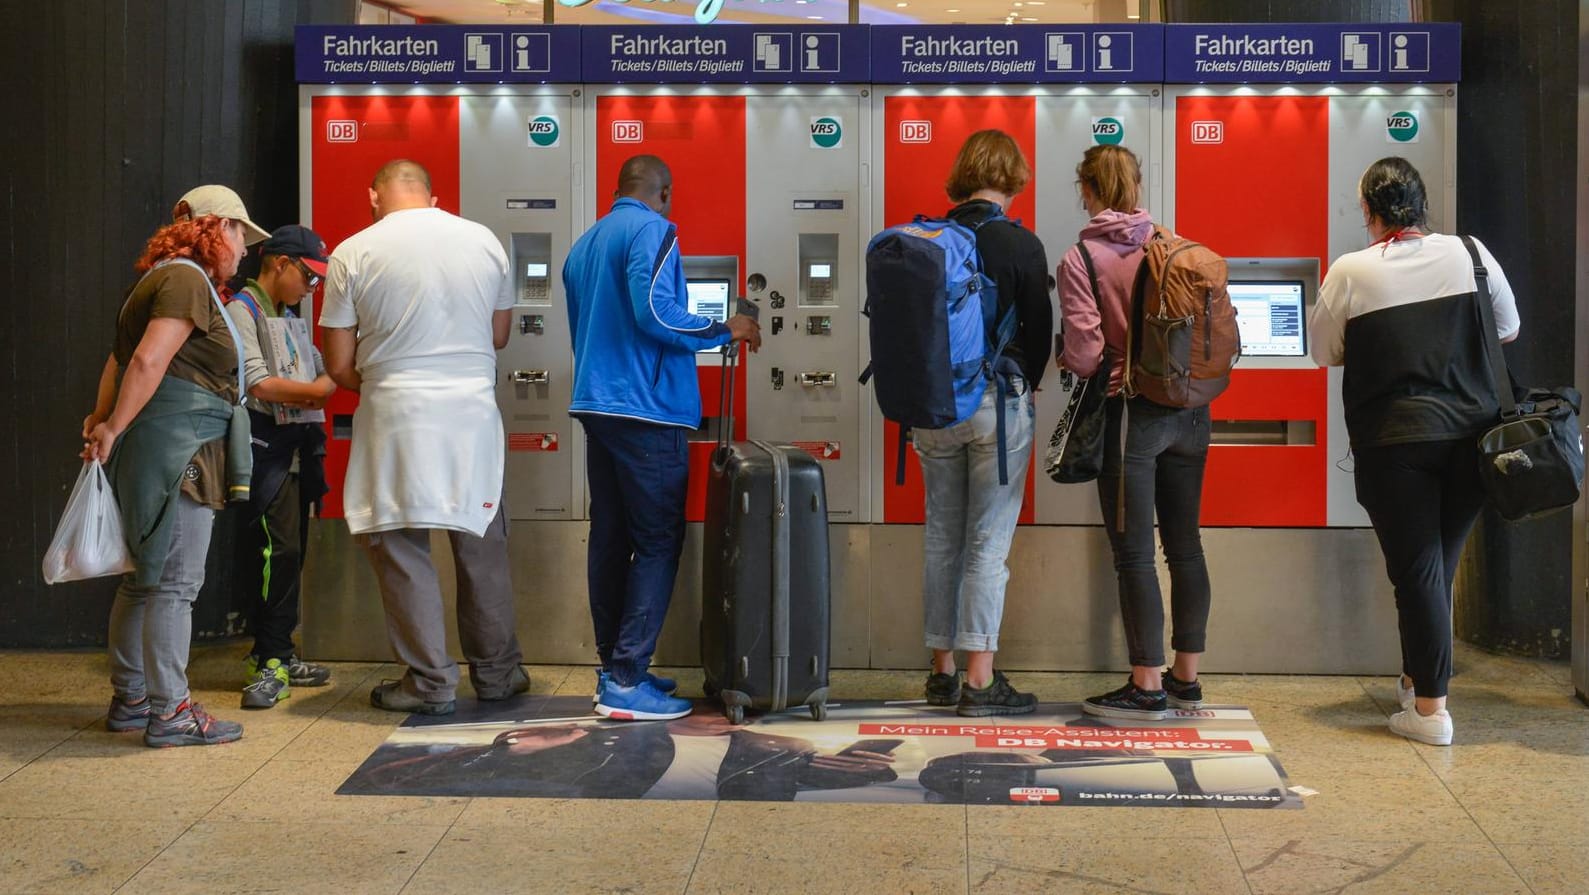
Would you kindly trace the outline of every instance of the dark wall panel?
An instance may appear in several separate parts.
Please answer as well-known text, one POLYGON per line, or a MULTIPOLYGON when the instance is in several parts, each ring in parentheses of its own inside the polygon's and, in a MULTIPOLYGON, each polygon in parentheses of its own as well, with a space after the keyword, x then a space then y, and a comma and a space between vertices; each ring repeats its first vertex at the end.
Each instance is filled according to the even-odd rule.
MULTIPOLYGON (((298 23, 353 22, 356 0, 127 0, 86 3, 0 2, 0 69, 6 88, 0 202, 0 282, 10 317, 0 328, 4 382, 0 392, 0 492, 0 646, 64 646, 101 644, 114 582, 108 579, 47 587, 38 567, 77 471, 80 421, 91 407, 99 370, 112 342, 114 318, 140 248, 180 194, 200 183, 224 182, 241 192, 254 218, 267 228, 295 220, 297 213, 296 91, 292 68, 292 29, 298 23)), ((207 582, 195 614, 196 636, 212 637, 238 630, 231 581, 235 523, 228 512, 217 525, 207 582)))
MULTIPOLYGON (((1583 324, 1575 318, 1576 258, 1584 237, 1576 232, 1577 131, 1579 0, 1531 0, 1525 3, 1440 0, 1431 4, 1431 19, 1463 22, 1463 72, 1458 129, 1458 228, 1481 238, 1501 263, 1515 294, 1523 326, 1519 339, 1504 349, 1515 379, 1530 385, 1566 385, 1574 381, 1575 344, 1583 324)), ((1469 544, 1457 590, 1455 623, 1458 636, 1484 647, 1504 652, 1565 658, 1570 650, 1572 582, 1572 516, 1566 512, 1515 526, 1487 512, 1469 544)))

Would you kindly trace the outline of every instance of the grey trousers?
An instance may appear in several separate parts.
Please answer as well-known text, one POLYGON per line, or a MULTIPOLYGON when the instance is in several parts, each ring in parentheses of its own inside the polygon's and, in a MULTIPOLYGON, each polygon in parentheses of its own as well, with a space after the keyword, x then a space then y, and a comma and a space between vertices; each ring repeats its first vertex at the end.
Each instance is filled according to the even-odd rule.
MULTIPOLYGON (((386 616, 389 641, 398 661, 409 667, 402 681, 405 692, 431 702, 453 700, 459 679, 458 666, 446 650, 444 605, 438 577, 430 556, 430 529, 401 529, 362 535, 357 539, 367 552, 378 581, 386 616)), ((476 690, 504 690, 523 657, 515 633, 516 622, 513 591, 509 574, 505 508, 501 508, 482 538, 460 531, 448 531, 457 574, 457 619, 460 643, 476 690)))
POLYGON ((156 585, 144 588, 133 584, 133 575, 124 576, 114 598, 109 624, 108 647, 112 686, 117 698, 133 704, 148 696, 152 711, 163 716, 174 712, 189 696, 187 673, 192 622, 192 606, 203 584, 215 512, 180 493, 175 501, 172 536, 161 577, 156 585))

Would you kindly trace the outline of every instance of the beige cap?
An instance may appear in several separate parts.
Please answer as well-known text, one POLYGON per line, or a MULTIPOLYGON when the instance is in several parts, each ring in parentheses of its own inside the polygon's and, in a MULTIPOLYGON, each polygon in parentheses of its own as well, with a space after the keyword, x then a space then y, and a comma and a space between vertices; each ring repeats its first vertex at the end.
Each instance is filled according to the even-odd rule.
POLYGON ((186 203, 195 218, 210 215, 243 222, 248 233, 244 244, 252 246, 269 238, 270 234, 251 220, 242 200, 236 192, 226 186, 210 184, 197 187, 189 191, 179 199, 179 204, 186 203))

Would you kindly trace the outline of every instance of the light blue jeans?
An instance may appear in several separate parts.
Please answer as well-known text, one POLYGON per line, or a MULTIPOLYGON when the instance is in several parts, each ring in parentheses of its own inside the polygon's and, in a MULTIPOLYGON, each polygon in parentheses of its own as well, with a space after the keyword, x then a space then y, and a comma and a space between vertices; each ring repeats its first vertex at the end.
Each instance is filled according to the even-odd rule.
POLYGON ((1013 383, 1020 395, 1006 399, 1007 485, 998 484, 997 387, 990 385, 977 412, 960 424, 940 430, 913 429, 914 447, 922 467, 926 496, 924 599, 924 635, 927 648, 996 652, 1008 574, 1006 560, 1022 504, 1032 445, 1035 410, 1029 388, 1019 377, 1013 383))

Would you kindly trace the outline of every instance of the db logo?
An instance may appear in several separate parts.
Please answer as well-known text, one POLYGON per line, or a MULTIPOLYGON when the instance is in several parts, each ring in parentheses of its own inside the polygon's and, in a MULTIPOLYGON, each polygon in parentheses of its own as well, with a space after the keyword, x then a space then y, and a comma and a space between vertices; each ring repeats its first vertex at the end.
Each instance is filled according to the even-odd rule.
POLYGON ((905 143, 930 143, 932 138, 932 126, 930 121, 902 121, 900 127, 900 142, 905 143))
POLYGON ((1217 717, 1216 713, 1211 710, 1200 710, 1178 709, 1173 711, 1173 715, 1178 718, 1192 718, 1213 719, 1217 717))
POLYGON ((1061 795, 1061 790, 1057 788, 1045 787, 1014 787, 1009 790, 1009 797, 1012 802, 1019 803, 1056 803, 1060 801, 1061 795))
POLYGON ((638 143, 643 141, 643 122, 635 120, 623 120, 612 122, 612 141, 616 143, 638 143))
POLYGON ((1218 144, 1223 142, 1223 121, 1194 121, 1191 125, 1191 143, 1196 144, 1218 144))
POLYGON ((326 138, 328 142, 357 142, 358 123, 353 120, 331 120, 327 122, 326 138))

